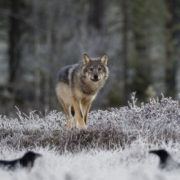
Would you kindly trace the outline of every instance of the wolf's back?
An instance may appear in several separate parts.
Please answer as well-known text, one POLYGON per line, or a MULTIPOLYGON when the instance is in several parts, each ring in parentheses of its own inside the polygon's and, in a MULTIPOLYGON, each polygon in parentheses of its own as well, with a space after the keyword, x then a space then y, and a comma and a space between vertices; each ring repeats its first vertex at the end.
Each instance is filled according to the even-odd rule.
POLYGON ((62 82, 68 84, 69 85, 72 80, 73 76, 72 78, 73 74, 73 72, 78 68, 79 64, 75 64, 73 65, 69 65, 64 67, 59 71, 58 76, 58 82, 62 82))

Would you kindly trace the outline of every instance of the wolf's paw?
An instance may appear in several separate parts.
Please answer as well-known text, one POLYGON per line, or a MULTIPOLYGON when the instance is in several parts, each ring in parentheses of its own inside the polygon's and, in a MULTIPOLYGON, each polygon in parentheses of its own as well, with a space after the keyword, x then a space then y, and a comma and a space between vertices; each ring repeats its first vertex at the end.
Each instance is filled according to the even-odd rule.
POLYGON ((72 128, 72 124, 71 123, 67 123, 66 129, 69 130, 73 129, 72 128))
POLYGON ((77 128, 80 130, 86 130, 87 128, 87 126, 85 124, 81 125, 79 125, 79 123, 77 128))

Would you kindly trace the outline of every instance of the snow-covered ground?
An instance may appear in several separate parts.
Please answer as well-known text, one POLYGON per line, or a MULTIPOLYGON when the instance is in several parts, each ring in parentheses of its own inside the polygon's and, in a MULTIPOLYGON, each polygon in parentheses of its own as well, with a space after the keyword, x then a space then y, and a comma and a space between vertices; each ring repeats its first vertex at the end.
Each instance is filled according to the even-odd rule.
POLYGON ((14 179, 15 180, 64 180, 127 180, 176 180, 180 179, 180 169, 168 172, 158 169, 159 158, 147 152, 152 149, 165 148, 171 153, 174 159, 180 160, 180 107, 179 102, 168 98, 163 98, 159 100, 152 100, 148 103, 137 107, 135 97, 133 97, 129 107, 123 107, 118 109, 112 108, 105 111, 94 111, 90 113, 88 131, 83 131, 73 130, 70 132, 65 131, 65 118, 63 114, 54 111, 48 113, 44 116, 37 112, 32 112, 28 115, 22 113, 17 110, 17 118, 11 118, 4 116, 0 116, 0 159, 13 159, 22 156, 28 149, 43 154, 43 157, 37 159, 34 166, 31 171, 20 169, 14 172, 10 172, 0 168, 0 178, 4 180, 14 179))
MULTIPOLYGON (((152 155, 148 154, 148 146, 140 141, 139 142, 133 143, 130 147, 123 150, 113 151, 106 151, 102 150, 96 151, 81 152, 76 154, 66 153, 68 154, 59 155, 56 150, 40 149, 36 148, 35 150, 42 153, 44 156, 36 161, 35 165, 31 171, 21 169, 14 172, 4 171, 6 170, 0 170, 0 175, 1 179, 6 180, 42 180, 62 180, 60 179, 69 180, 132 180, 136 179, 143 180, 176 180, 180 179, 180 170, 176 170, 168 172, 160 170, 158 167, 158 158, 152 155)), ((3 152, 3 156, 9 159, 13 158, 18 157, 24 153, 17 151, 8 150, 3 152)), ((172 152, 174 158, 180 159, 180 154, 178 145, 172 149, 170 144, 170 146, 164 146, 172 152)))

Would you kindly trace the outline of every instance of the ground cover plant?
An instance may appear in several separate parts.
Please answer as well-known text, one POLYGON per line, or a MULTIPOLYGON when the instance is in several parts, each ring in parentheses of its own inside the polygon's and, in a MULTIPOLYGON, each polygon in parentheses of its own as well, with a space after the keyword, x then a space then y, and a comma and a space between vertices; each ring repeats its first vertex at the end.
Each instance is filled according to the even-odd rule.
POLYGON ((158 159, 149 155, 148 152, 150 149, 165 148, 171 152, 180 162, 180 154, 179 150, 180 144, 180 105, 178 101, 170 98, 162 97, 159 99, 152 99, 147 103, 136 104, 136 96, 133 94, 128 106, 119 108, 110 108, 106 110, 100 110, 92 111, 89 115, 88 126, 88 130, 80 130, 74 129, 71 131, 66 131, 66 120, 63 113, 55 111, 48 112, 43 115, 37 111, 30 112, 29 114, 24 114, 21 110, 17 109, 17 116, 12 118, 0 114, 0 159, 9 159, 17 157, 21 155, 28 150, 34 150, 43 154, 43 158, 37 161, 34 168, 29 172, 22 170, 12 173, 0 169, 0 175, 4 175, 4 179, 65 179, 121 179, 133 179, 134 175, 139 179, 171 179, 180 177, 180 171, 175 173, 169 172, 163 172, 158 169, 158 159), (94 171, 94 175, 90 172, 94 171))

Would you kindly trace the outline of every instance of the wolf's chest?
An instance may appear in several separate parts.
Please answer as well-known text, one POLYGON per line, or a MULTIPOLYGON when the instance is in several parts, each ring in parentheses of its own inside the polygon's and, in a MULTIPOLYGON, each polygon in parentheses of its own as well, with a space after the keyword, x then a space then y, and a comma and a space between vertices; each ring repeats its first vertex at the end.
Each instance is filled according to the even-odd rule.
POLYGON ((80 88, 82 89, 76 88, 73 93, 77 99, 78 97, 79 101, 81 98, 81 100, 85 99, 83 100, 94 99, 96 97, 97 93, 97 91, 89 91, 89 89, 84 89, 80 88))

